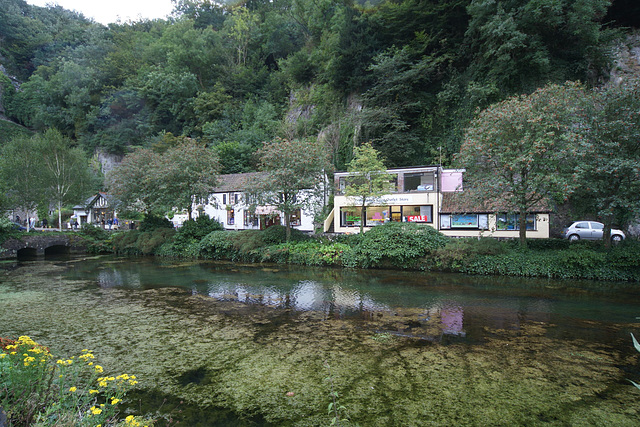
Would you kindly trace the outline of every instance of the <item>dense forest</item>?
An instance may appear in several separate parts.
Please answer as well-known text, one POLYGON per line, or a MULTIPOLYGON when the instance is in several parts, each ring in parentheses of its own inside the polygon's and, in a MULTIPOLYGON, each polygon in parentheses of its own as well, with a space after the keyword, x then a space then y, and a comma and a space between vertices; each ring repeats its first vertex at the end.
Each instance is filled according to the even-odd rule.
POLYGON ((595 87, 608 80, 614 50, 638 18, 640 5, 634 0, 470 0, 348 0, 249 0, 223 4, 207 0, 176 0, 173 16, 166 20, 123 22, 104 26, 57 6, 43 8, 29 5, 23 0, 3 0, 0 4, 0 63, 6 71, 0 75, 3 116, 36 132, 54 128, 91 154, 96 150, 125 155, 131 147, 155 144, 183 135, 205 142, 218 154, 225 174, 255 170, 255 151, 265 142, 277 137, 290 138, 320 137, 332 145, 334 167, 342 170, 351 159, 354 145, 369 140, 391 166, 451 163, 452 155, 460 150, 463 132, 476 112, 511 95, 529 93, 549 83, 579 81, 595 87))

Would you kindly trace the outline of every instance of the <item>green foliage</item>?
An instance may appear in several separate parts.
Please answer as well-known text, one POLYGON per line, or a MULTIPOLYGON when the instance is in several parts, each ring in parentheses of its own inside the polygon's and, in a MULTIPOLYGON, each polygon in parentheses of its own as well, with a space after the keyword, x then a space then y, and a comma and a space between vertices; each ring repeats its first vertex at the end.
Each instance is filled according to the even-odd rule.
POLYGON ((173 229, 173 223, 164 216, 151 214, 147 214, 144 219, 140 225, 139 230, 143 232, 150 231, 161 228, 173 229))
MULTIPOLYGON (((22 336, 15 340, 0 338, 0 406, 6 414, 8 425, 95 425, 118 422, 118 405, 123 400, 130 389, 138 383, 135 375, 102 376, 103 368, 95 363, 95 356, 88 350, 83 350, 81 354, 67 359, 55 359, 47 348, 35 342, 27 336, 22 336)), ((120 422, 128 425, 140 425, 142 418, 131 416, 120 422)))
POLYGON ((219 230, 209 233, 200 243, 200 253, 203 258, 212 259, 232 259, 237 255, 237 251, 234 247, 232 237, 233 231, 219 230))
POLYGON ((80 232, 84 235, 92 238, 96 240, 107 240, 110 236, 109 232, 101 227, 87 223, 83 223, 80 232))
POLYGON ((352 251, 345 254, 345 264, 352 267, 382 267, 390 265, 397 268, 408 268, 415 267, 422 258, 447 244, 450 239, 433 228, 412 223, 401 223, 391 222, 373 228, 365 233, 354 247, 352 251))
POLYGON ((133 230, 124 232, 114 233, 111 239, 111 248, 116 254, 133 256, 146 255, 150 255, 154 254, 161 255, 160 248, 167 245, 171 246, 176 233, 173 229, 167 228, 156 228, 150 231, 145 231, 133 230))
POLYGON ((343 253, 350 250, 349 246, 343 243, 325 243, 314 240, 307 241, 291 242, 267 247, 261 254, 261 262, 268 262, 285 263, 314 266, 332 266, 341 265, 343 253))
MULTIPOLYGON (((261 237, 266 246, 277 245, 286 242, 286 235, 287 231, 285 226, 279 225, 275 225, 266 229, 261 232, 261 237)), ((296 229, 291 229, 290 241, 304 241, 309 239, 308 235, 301 231, 296 229)))
POLYGON ((178 230, 175 239, 175 244, 179 246, 180 245, 192 242, 198 242, 213 231, 222 230, 224 226, 214 219, 210 218, 206 215, 200 215, 194 220, 185 221, 182 226, 178 230))

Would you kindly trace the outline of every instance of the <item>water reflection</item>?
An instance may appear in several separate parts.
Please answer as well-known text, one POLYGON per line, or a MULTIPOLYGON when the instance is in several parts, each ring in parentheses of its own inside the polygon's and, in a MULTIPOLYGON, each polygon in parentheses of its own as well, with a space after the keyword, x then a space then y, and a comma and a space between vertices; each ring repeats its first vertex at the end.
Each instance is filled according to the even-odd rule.
POLYGON ((100 288, 126 288, 140 290, 164 287, 180 287, 189 289, 192 294, 206 296, 222 303, 238 304, 247 308, 256 307, 287 311, 294 313, 314 312, 324 319, 347 319, 365 322, 379 333, 389 333, 433 340, 447 336, 476 340, 486 335, 485 329, 517 330, 527 322, 561 323, 569 327, 577 321, 632 322, 640 311, 638 289, 626 284, 601 284, 593 282, 567 282, 505 278, 482 278, 459 275, 388 271, 369 271, 308 268, 293 266, 236 265, 229 263, 163 261, 143 259, 134 261, 114 258, 99 258, 73 264, 66 274, 70 277, 83 280, 95 280, 100 288))

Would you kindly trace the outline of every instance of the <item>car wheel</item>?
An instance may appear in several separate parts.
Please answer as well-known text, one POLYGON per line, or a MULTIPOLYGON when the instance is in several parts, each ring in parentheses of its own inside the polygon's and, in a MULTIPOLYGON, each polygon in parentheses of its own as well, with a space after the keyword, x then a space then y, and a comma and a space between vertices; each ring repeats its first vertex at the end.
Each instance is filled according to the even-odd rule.
POLYGON ((618 235, 615 235, 611 236, 611 241, 614 243, 619 243, 623 240, 622 236, 618 235))
POLYGON ((580 240, 580 237, 576 234, 571 234, 568 238, 568 240, 572 242, 580 240))

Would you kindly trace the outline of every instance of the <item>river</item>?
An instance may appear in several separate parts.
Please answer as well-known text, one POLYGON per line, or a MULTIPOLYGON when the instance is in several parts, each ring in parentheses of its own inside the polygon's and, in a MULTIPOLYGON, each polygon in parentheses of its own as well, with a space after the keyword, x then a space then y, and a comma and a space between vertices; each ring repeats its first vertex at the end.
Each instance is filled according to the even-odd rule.
POLYGON ((362 426, 515 425, 640 425, 640 393, 626 379, 640 380, 638 356, 631 343, 630 332, 640 337, 640 286, 632 284, 520 279, 376 270, 361 270, 123 258, 100 256, 3 263, 0 272, 0 336, 28 335, 61 355, 77 354, 84 348, 92 349, 107 371, 134 373, 140 380, 140 388, 130 395, 128 404, 133 411, 155 413, 160 425, 215 426, 289 425, 302 426, 330 425, 331 419, 327 412, 333 390, 338 393, 343 418, 362 426))

